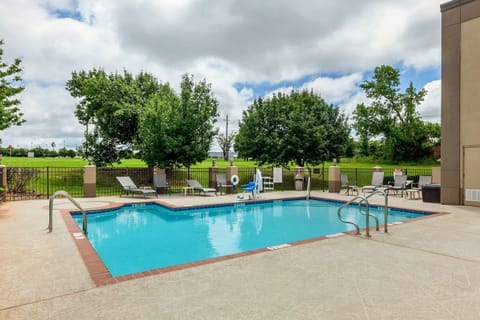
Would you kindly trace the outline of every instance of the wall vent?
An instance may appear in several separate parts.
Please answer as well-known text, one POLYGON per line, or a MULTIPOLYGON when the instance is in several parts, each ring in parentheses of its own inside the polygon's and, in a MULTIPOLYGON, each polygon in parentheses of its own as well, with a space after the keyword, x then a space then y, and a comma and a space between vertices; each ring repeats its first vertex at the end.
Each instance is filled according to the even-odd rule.
POLYGON ((475 201, 480 202, 480 189, 466 189, 465 192, 465 201, 475 201))

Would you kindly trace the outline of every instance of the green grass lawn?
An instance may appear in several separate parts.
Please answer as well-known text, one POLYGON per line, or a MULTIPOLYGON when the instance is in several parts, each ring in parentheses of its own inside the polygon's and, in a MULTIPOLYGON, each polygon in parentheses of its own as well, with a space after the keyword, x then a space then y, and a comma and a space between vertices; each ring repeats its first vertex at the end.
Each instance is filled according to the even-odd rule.
MULTIPOLYGON (((350 159, 341 159, 340 163, 336 164, 343 168, 372 168, 377 165, 382 167, 391 169, 394 168, 430 168, 434 166, 439 166, 439 163, 423 164, 402 163, 396 164, 390 164, 379 162, 375 163, 369 162, 360 162, 354 161, 350 159)), ((257 166, 255 161, 249 161, 241 159, 235 159, 234 165, 240 168, 252 168, 257 166)), ((225 168, 230 165, 230 161, 226 161, 222 159, 215 159, 217 167, 221 168, 225 168)), ((194 166, 200 168, 206 168, 211 167, 212 163, 212 159, 208 159, 194 166)), ((333 162, 325 162, 324 166, 327 168, 333 165, 333 162)), ((321 168, 323 166, 318 164, 317 168, 321 168)), ((295 165, 291 165, 291 169, 295 167, 295 165)), ((264 167, 270 167, 272 166, 266 165, 264 167)))
MULTIPOLYGON (((2 164, 11 167, 82 167, 88 164, 87 160, 75 158, 38 158, 16 157, 7 157, 2 158, 2 164)), ((439 166, 439 164, 414 164, 408 163, 392 164, 365 162, 360 162, 352 161, 349 159, 342 159, 338 165, 343 168, 371 168, 377 165, 381 166, 384 168, 430 168, 433 166, 439 166)), ((143 168, 147 166, 141 159, 124 159, 121 164, 114 164, 113 167, 143 168)), ((256 167, 255 161, 251 161, 240 159, 235 159, 234 165, 240 168, 252 168, 256 167)), ((212 166, 212 159, 207 159, 193 167, 197 168, 208 168, 212 166)), ((230 162, 222 159, 215 159, 216 165, 219 168, 225 168, 230 165, 230 162)), ((326 168, 332 165, 332 162, 326 162, 325 165, 326 168)))

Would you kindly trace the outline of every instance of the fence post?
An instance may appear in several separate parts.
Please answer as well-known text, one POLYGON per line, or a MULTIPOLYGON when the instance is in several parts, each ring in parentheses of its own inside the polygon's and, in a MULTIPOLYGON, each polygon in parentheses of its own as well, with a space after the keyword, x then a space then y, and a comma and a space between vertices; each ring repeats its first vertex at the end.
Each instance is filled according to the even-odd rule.
POLYGON ((49 182, 49 168, 47 165, 46 170, 46 176, 47 192, 47 197, 50 197, 49 182))
POLYGON ((96 166, 92 165, 88 165, 84 167, 84 178, 83 176, 84 184, 84 196, 87 197, 96 197, 96 166))
POLYGON ((0 192, 0 198, 1 201, 5 201, 7 188, 7 167, 4 165, 0 165, 0 187, 4 189, 0 192))
POLYGON ((325 163, 326 162, 322 161, 322 192, 326 191, 325 190, 325 163))
POLYGON ((217 188, 216 181, 216 174, 218 173, 218 169, 215 165, 215 160, 212 160, 212 165, 209 169, 209 187, 212 188, 217 188))
POLYGON ((330 166, 328 169, 328 180, 329 190, 327 190, 331 193, 339 193, 341 188, 340 173, 340 168, 341 167, 333 165, 335 166, 330 166))
MULTIPOLYGON (((233 166, 228 166, 226 169, 226 178, 227 184, 232 184, 231 182, 231 178, 233 175, 237 175, 238 177, 238 168, 239 167, 231 165, 233 166)), ((226 193, 229 194, 233 194, 237 193, 237 186, 235 186, 231 188, 226 188, 226 193)))

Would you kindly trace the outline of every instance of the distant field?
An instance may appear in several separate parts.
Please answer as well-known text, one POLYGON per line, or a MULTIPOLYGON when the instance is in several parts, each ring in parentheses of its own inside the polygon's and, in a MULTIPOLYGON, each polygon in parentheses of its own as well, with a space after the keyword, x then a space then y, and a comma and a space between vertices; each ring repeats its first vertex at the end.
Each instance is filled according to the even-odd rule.
MULTIPOLYGON (((88 161, 83 159, 73 158, 38 158, 16 157, 3 157, 2 162, 3 165, 13 167, 78 167, 82 167, 88 165, 88 161)), ((113 164, 114 167, 144 167, 148 166, 141 160, 137 159, 124 159, 121 164, 113 164)))
MULTIPOLYGON (((74 158, 38 158, 16 157, 3 157, 2 164, 7 166, 14 167, 82 167, 88 164, 87 160, 74 158)), ((433 166, 438 166, 439 164, 431 165, 433 164, 413 164, 409 163, 399 164, 391 164, 360 162, 349 161, 349 159, 342 159, 338 165, 344 168, 371 168, 377 165, 387 168, 430 168, 433 166)), ((121 164, 115 164, 112 166, 117 167, 141 168, 147 166, 141 159, 124 159, 121 164)), ((235 159, 234 165, 241 168, 251 168, 256 167, 255 161, 250 161, 239 159, 235 159)), ((212 159, 207 159, 193 167, 200 168, 207 168, 212 166, 212 159)), ((230 161, 226 161, 222 159, 215 159, 216 166, 220 168, 224 168, 230 165, 230 161)), ((327 167, 332 165, 332 162, 327 162, 323 165, 327 167)))

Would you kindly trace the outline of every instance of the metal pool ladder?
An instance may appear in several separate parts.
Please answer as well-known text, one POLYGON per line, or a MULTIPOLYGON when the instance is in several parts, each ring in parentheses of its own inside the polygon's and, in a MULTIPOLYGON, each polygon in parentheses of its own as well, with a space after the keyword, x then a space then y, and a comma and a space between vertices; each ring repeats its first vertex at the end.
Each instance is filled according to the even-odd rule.
POLYGON ((87 234, 87 228, 86 211, 74 200, 72 196, 69 195, 66 191, 60 190, 54 193, 49 199, 49 223, 48 228, 49 232, 52 232, 53 226, 53 218, 52 220, 53 212, 53 203, 56 196, 61 195, 65 197, 71 201, 82 213, 82 228, 85 235, 87 234))
MULTIPOLYGON (((365 197, 366 200, 372 196, 376 194, 378 194, 383 195, 385 200, 384 205, 384 232, 387 233, 388 231, 388 193, 382 190, 376 190, 374 191, 365 197)), ((377 220, 377 232, 378 230, 378 218, 377 220)))
POLYGON ((341 213, 342 209, 343 209, 358 200, 360 200, 358 203, 359 210, 361 214, 365 215, 366 219, 366 236, 370 238, 369 226, 369 222, 370 216, 376 220, 376 230, 379 231, 379 225, 378 218, 374 215, 370 214, 368 198, 369 198, 375 194, 380 194, 384 195, 385 199, 385 215, 384 228, 385 232, 388 232, 387 226, 388 224, 388 195, 384 191, 380 190, 376 190, 370 194, 366 197, 361 196, 357 196, 353 198, 349 201, 338 208, 337 212, 338 218, 339 216, 340 221, 348 224, 352 224, 356 229, 356 235, 360 235, 360 228, 355 222, 346 220, 342 217, 341 213), (366 208, 365 213, 362 212, 362 208, 361 206, 363 202, 366 208))

